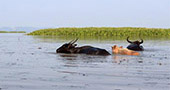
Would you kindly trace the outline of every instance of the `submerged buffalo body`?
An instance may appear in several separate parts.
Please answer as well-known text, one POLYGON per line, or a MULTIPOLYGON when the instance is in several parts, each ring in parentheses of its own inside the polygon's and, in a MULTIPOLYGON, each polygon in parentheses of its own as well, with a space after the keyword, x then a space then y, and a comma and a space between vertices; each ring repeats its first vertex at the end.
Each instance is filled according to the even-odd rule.
POLYGON ((56 53, 63 53, 78 54, 82 54, 97 55, 110 55, 110 53, 104 49, 99 48, 95 47, 89 46, 75 47, 78 45, 74 44, 78 39, 75 40, 68 43, 63 44, 63 45, 56 50, 56 53))
POLYGON ((140 40, 142 41, 133 41, 133 42, 129 40, 129 37, 127 37, 127 42, 129 42, 131 44, 127 46, 128 49, 136 51, 143 51, 144 50, 143 46, 139 45, 143 43, 143 39, 140 40))

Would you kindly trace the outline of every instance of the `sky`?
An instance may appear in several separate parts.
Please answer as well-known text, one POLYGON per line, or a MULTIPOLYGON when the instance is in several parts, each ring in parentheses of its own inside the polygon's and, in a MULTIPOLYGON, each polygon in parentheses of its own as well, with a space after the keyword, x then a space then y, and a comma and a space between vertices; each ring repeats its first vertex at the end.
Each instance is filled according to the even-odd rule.
POLYGON ((139 27, 160 28, 170 28, 170 0, 0 0, 0 27, 19 27, 21 26, 26 27, 24 26, 33 27, 139 27))

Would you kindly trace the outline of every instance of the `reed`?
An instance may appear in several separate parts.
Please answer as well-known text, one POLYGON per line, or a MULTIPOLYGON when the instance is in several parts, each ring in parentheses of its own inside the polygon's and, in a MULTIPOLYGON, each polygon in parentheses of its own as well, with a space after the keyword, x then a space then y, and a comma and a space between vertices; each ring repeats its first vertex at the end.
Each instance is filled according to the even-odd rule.
POLYGON ((24 31, 0 31, 0 33, 27 33, 24 31))
POLYGON ((157 38, 162 37, 168 37, 169 39, 170 35, 170 29, 154 28, 142 28, 126 27, 115 28, 113 27, 88 27, 84 28, 56 28, 52 29, 52 28, 47 29, 43 29, 31 32, 32 33, 28 33, 28 35, 34 35, 51 36, 58 36, 75 37, 101 37, 105 38, 120 37, 128 37, 126 36, 135 37, 153 37, 157 38))

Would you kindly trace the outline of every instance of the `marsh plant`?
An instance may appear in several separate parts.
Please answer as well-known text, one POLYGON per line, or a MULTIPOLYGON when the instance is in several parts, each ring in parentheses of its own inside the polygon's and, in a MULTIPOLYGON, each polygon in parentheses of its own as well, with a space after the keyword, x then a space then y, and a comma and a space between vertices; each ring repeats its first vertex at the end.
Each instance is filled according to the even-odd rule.
POLYGON ((139 37, 146 38, 169 38, 170 36, 170 29, 154 28, 142 28, 126 27, 115 28, 113 27, 87 27, 83 28, 56 28, 52 29, 52 28, 47 29, 43 29, 32 32, 27 35, 33 35, 50 36, 56 36, 73 37, 77 37, 81 38, 90 37, 107 38, 127 38, 125 37, 129 36, 133 38, 137 37, 141 38, 139 37))
POLYGON ((27 33, 24 31, 0 31, 0 33, 27 33))

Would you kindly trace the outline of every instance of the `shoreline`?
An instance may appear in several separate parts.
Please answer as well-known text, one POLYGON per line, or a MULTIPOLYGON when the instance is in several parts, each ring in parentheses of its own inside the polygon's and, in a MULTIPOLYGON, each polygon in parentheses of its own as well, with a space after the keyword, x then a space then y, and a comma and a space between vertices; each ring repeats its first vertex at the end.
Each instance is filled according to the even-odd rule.
POLYGON ((42 29, 34 31, 30 33, 27 33, 27 35, 40 36, 51 36, 55 37, 56 36, 73 37, 93 37, 108 38, 112 38, 116 37, 125 38, 128 36, 132 37, 133 38, 137 38, 135 37, 140 38, 170 38, 170 29, 153 28, 145 28, 123 27, 119 28, 111 27, 88 27, 84 28, 54 28, 42 29))

